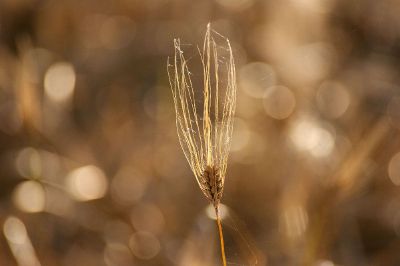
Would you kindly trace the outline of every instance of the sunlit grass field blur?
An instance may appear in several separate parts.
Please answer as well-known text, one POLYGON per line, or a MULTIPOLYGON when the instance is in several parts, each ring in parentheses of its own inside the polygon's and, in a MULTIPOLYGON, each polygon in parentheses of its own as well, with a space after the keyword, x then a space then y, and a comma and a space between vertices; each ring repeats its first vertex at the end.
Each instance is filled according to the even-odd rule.
MULTIPOLYGON (((173 39, 180 38, 182 47, 194 51, 186 55, 194 79, 203 79, 196 46, 202 44, 207 23, 211 22, 212 28, 230 39, 237 70, 237 105, 232 144, 221 209, 228 265, 311 266, 400 266, 400 4, 393 0, 325 0, 213 0, 115 0, 0 0, 0 266, 148 266, 220 266, 218 239, 212 208, 202 194, 181 150, 176 132, 174 107, 167 74, 167 59, 174 54, 173 39)), ((201 83, 194 83, 195 90, 201 90, 201 83)))

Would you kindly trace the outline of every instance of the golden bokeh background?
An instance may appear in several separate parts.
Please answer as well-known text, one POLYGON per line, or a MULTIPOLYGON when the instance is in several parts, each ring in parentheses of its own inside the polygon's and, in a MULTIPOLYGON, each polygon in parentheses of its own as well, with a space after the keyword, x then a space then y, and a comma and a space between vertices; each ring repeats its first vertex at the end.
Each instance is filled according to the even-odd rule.
MULTIPOLYGON (((200 1, 178 0, 67 0, 0 0, 0 266, 45 266, 220 265, 218 241, 212 210, 203 196, 180 149, 175 127, 175 117, 167 73, 167 58, 173 55, 173 38, 180 38, 186 46, 201 44, 207 23, 231 40, 237 67, 238 96, 236 118, 222 207, 228 265, 315 266, 400 265, 400 53, 400 4, 393 0, 372 1, 294 0, 210 0, 200 1)), ((192 70, 196 78, 202 74, 192 70)), ((188 58, 199 56, 194 52, 188 58)))

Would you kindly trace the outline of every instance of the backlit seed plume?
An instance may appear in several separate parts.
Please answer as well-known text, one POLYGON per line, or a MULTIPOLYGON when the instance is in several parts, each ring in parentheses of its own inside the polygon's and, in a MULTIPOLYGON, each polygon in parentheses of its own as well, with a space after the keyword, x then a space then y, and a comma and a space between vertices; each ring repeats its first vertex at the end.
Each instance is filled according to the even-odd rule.
POLYGON ((202 191, 210 202, 217 208, 222 196, 232 135, 234 116, 236 104, 236 76, 234 60, 229 40, 218 33, 210 29, 210 24, 208 24, 204 40, 203 47, 198 49, 202 65, 202 75, 203 81, 200 88, 195 88, 191 78, 192 74, 189 70, 188 63, 181 48, 181 43, 179 39, 174 39, 175 54, 174 58, 168 62, 168 71, 170 84, 173 96, 176 114, 176 123, 178 136, 182 149, 202 191))

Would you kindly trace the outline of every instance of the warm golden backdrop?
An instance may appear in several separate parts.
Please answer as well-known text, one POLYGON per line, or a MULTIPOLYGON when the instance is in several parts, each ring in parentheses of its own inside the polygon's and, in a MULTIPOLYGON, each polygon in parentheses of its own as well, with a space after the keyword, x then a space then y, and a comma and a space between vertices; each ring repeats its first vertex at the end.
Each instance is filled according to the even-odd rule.
MULTIPOLYGON (((394 0, 371 1, 293 0, 274 1, 248 0, 191 1, 187 0, 68 0, 1 0, 0 8, 0 265, 85 266, 176 265, 184 266, 218 265, 219 258, 215 227, 208 204, 201 193, 180 149, 176 133, 173 104, 167 76, 167 57, 174 55, 173 39, 179 37, 183 46, 201 44, 207 23, 231 40, 237 67, 238 83, 237 109, 232 148, 222 201, 228 265, 280 265, 330 266, 335 265, 400 265, 400 85, 400 5, 394 0)), ((195 78, 201 78, 200 67, 195 65, 191 69, 195 78)), ((197 57, 195 48, 187 57, 197 57)))

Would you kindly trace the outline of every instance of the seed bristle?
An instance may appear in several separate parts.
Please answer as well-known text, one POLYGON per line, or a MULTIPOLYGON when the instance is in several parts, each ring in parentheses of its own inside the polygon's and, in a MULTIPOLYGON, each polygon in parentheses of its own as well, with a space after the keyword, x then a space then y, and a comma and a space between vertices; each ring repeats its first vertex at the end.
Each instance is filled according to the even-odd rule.
POLYGON ((196 98, 190 72, 179 39, 174 39, 175 55, 172 62, 168 61, 168 74, 175 107, 178 138, 185 156, 195 176, 199 186, 207 198, 216 206, 221 200, 227 166, 228 158, 232 135, 234 116, 236 105, 236 74, 232 51, 229 40, 211 29, 208 24, 202 48, 199 52, 203 70, 203 78, 202 99, 196 98), (216 39, 223 40, 222 45, 217 44, 216 39))
POLYGON ((223 67, 219 67, 224 61, 219 52, 217 44, 210 30, 210 25, 208 23, 203 46, 203 51, 199 51, 203 69, 203 106, 197 106, 193 85, 187 63, 180 45, 180 39, 174 39, 175 54, 173 64, 168 63, 168 74, 173 97, 176 114, 176 122, 179 141, 186 158, 195 176, 199 186, 206 197, 214 206, 220 239, 222 263, 226 266, 226 260, 221 222, 218 210, 218 206, 222 196, 233 127, 234 116, 236 105, 236 74, 232 51, 229 40, 216 32, 212 31, 217 37, 223 39, 226 47, 223 51, 228 52, 227 60, 223 67), (226 75, 226 82, 225 87, 219 74, 226 75))

